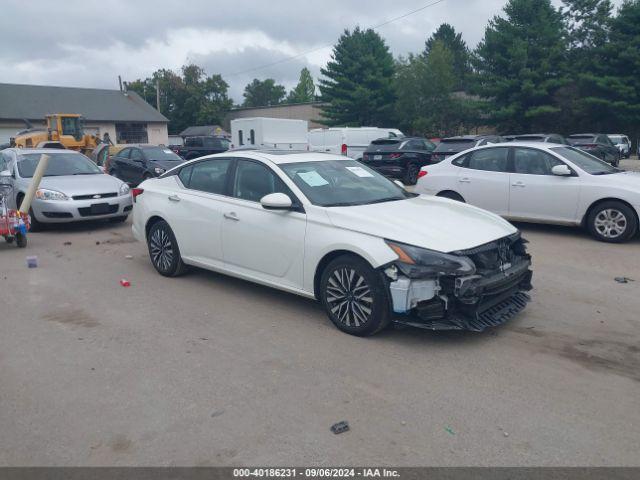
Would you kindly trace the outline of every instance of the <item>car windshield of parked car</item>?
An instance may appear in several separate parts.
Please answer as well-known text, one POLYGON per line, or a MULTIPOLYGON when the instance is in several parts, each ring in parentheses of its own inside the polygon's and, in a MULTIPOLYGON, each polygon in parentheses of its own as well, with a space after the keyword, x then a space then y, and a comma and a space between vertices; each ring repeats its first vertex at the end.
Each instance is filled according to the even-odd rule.
POLYGON ((180 157, 171 150, 167 148, 159 147, 149 147, 143 149, 144 152, 147 158, 151 160, 160 161, 182 161, 181 157, 180 157))
MULTIPOLYGON (((44 176, 48 177, 55 176, 86 175, 103 174, 102 170, 94 163, 90 159, 79 153, 66 152, 62 153, 46 153, 50 157, 44 176)), ((24 154, 19 156, 17 166, 20 177, 25 178, 32 178, 34 173, 41 158, 41 154, 24 154)))
POLYGON ((614 144, 621 144, 626 143, 626 138, 622 136, 618 135, 610 135, 609 138, 614 144))
POLYGON ((597 138, 591 135, 576 135, 568 138, 568 141, 572 144, 578 144, 595 143, 596 139, 597 138))
POLYGON ((363 205, 368 204, 402 200, 416 195, 408 192, 375 171, 354 160, 329 160, 324 161, 283 164, 279 166, 314 205, 329 207, 363 205))
POLYGON ((595 175, 604 175, 618 173, 622 171, 601 160, 578 149, 571 147, 555 147, 550 149, 570 161, 588 174, 595 175))

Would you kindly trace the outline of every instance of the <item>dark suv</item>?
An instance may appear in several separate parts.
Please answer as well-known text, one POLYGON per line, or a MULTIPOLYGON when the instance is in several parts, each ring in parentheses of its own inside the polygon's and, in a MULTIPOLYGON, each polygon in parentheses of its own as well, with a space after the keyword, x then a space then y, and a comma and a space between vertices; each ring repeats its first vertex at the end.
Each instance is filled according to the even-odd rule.
POLYGON ((386 176, 399 179, 406 185, 416 185, 421 166, 431 163, 432 152, 435 148, 435 144, 426 139, 418 137, 402 137, 400 138, 381 138, 372 142, 362 156, 362 162, 386 176))
POLYGON ((108 173, 131 185, 136 185, 145 180, 151 178, 156 177, 184 162, 184 160, 174 152, 167 147, 150 145, 137 145, 127 147, 119 151, 115 156, 111 157, 109 162, 108 173))
POLYGON ((443 138, 433 152, 432 161, 434 162, 439 162, 452 155, 459 153, 468 149, 492 143, 501 143, 506 140, 497 135, 468 135, 466 136, 460 136, 445 138, 443 138))
POLYGON ((571 145, 599 158, 615 167, 619 166, 621 155, 620 151, 613 143, 606 134, 592 134, 574 134, 569 136, 568 140, 571 145))
POLYGON ((186 137, 183 146, 177 148, 176 153, 186 160, 198 158, 202 156, 224 152, 228 150, 230 146, 229 140, 223 137, 207 136, 194 136, 190 137, 186 137))

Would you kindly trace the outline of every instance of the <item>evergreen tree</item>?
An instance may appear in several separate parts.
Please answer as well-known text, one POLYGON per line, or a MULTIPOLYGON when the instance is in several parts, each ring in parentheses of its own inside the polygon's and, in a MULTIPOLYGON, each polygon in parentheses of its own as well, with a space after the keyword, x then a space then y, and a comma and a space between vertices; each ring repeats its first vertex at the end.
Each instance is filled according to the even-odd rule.
POLYGON ((301 71, 299 81, 295 88, 290 92, 287 98, 287 103, 302 103, 313 102, 316 97, 315 92, 316 88, 311 74, 308 68, 304 67, 301 71))
POLYGON ((398 100, 396 104, 397 114, 401 128, 408 133, 429 136, 446 136, 455 135, 472 126, 478 115, 476 102, 456 91, 458 79, 455 70, 454 55, 442 41, 437 40, 431 43, 428 54, 416 56, 410 55, 408 59, 399 61, 396 85, 398 100))
POLYGON ((470 53, 468 48, 460 33, 456 33, 455 29, 447 23, 443 23, 438 28, 425 43, 425 49, 422 56, 426 59, 432 50, 435 43, 440 42, 450 51, 452 58, 453 71, 456 78, 456 88, 463 89, 466 87, 466 82, 471 72, 470 57, 470 53))
POLYGON ((387 46, 381 37, 371 29, 363 30, 357 28, 351 32, 346 29, 339 39, 333 50, 332 58, 321 71, 324 78, 320 79, 319 86, 321 94, 321 100, 327 104, 322 110, 323 121, 326 125, 361 126, 381 126, 389 124, 389 117, 392 112, 395 98, 393 85, 394 69, 394 62, 387 46))
POLYGON ((243 107, 256 107, 276 105, 282 103, 286 94, 286 90, 284 86, 276 84, 275 80, 270 78, 263 81, 255 79, 246 86, 243 94, 244 98, 243 107))
POLYGON ((550 0, 509 0, 504 9, 504 17, 496 16, 491 20, 477 49, 474 62, 478 75, 478 92, 489 101, 491 119, 505 131, 516 133, 558 129, 562 111, 557 99, 558 90, 567 83, 566 66, 566 42, 561 14, 551 5, 550 0))

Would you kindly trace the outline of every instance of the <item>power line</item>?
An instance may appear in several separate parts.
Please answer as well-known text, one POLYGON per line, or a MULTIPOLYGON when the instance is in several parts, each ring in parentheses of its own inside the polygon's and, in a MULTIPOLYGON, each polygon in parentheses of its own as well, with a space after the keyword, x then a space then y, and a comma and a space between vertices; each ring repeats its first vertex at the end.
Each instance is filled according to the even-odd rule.
MULTIPOLYGON (((328 44, 291 56, 269 63, 265 64, 245 70, 229 74, 223 74, 222 77, 232 77, 241 75, 266 68, 290 61, 329 47, 333 47, 333 42, 332 44, 328 44)), ((388 20, 382 23, 367 28, 374 29, 374 30, 394 22, 402 19, 436 5, 445 1, 446 0, 436 0, 419 8, 388 20)))

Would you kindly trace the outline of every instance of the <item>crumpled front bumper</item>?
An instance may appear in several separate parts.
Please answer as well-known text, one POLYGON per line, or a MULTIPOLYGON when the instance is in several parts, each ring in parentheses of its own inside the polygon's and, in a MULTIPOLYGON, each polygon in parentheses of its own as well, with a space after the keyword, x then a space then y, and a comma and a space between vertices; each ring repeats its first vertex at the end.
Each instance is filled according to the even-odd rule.
POLYGON ((412 279, 402 276, 389 284, 395 323, 431 330, 468 330, 478 332, 490 327, 495 327, 505 323, 522 311, 531 299, 527 292, 532 289, 531 280, 530 260, 527 256, 507 269, 488 275, 473 275, 465 277, 430 279, 412 279))

